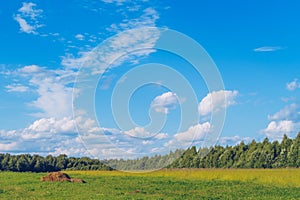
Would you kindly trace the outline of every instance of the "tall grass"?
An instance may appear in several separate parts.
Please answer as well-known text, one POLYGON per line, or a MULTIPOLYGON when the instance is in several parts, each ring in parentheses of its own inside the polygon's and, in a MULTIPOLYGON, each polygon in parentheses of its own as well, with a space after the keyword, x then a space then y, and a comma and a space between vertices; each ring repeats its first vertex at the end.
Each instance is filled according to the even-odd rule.
POLYGON ((134 173, 115 171, 66 171, 73 178, 80 178, 86 180, 86 184, 79 183, 59 182, 40 182, 40 178, 47 173, 32 173, 0 172, 0 199, 103 199, 195 199, 263 199, 267 200, 274 199, 300 199, 300 169, 285 169, 265 170, 239 169, 235 170, 219 169, 209 169, 205 170, 197 169, 174 169, 143 173, 134 173))
POLYGON ((300 187, 300 169, 286 168, 288 169, 170 169, 162 170, 151 172, 134 171, 130 172, 114 171, 71 171, 67 173, 74 174, 81 174, 97 176, 126 176, 149 177, 164 177, 182 179, 205 180, 212 181, 216 180, 223 181, 238 181, 258 183, 275 185, 279 187, 300 187))

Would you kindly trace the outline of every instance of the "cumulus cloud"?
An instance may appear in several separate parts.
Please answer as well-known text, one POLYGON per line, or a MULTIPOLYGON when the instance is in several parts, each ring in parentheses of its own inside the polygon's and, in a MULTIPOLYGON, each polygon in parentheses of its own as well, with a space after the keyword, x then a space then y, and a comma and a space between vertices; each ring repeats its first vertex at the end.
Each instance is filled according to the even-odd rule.
POLYGON ((236 104, 235 98, 237 97, 238 93, 238 91, 221 90, 219 91, 215 91, 210 93, 205 97, 202 99, 198 106, 198 111, 201 116, 204 116, 209 114, 213 112, 218 112, 219 110, 228 108, 228 107, 236 104))
POLYGON ((188 141, 188 142, 200 140, 204 139, 205 135, 210 132, 212 128, 210 123, 208 122, 206 122, 202 124, 198 124, 194 126, 191 126, 187 131, 183 132, 182 132, 175 134, 175 139, 178 141, 188 141))
POLYGON ((198 145, 206 139, 204 138, 208 135, 206 134, 212 133, 213 129, 212 125, 208 122, 205 122, 201 124, 197 124, 188 128, 186 131, 177 133, 169 140, 163 145, 170 148, 170 149, 176 150, 175 149, 183 148, 184 149, 189 147, 192 145, 198 145))
POLYGON ((50 78, 45 78, 44 80, 38 79, 32 79, 34 80, 30 81, 38 87, 37 93, 38 92, 39 97, 35 100, 28 105, 30 105, 35 107, 41 110, 43 112, 37 113, 36 112, 36 116, 45 117, 58 117, 58 118, 66 116, 70 116, 72 113, 72 95, 73 89, 72 87, 68 87, 62 83, 58 83, 54 82, 54 79, 50 78))
POLYGON ((274 114, 273 115, 269 115, 268 118, 270 121, 267 127, 268 128, 263 129, 262 131, 265 135, 271 139, 278 140, 280 140, 284 134, 291 134, 296 132, 299 131, 300 127, 300 105, 297 103, 293 103, 291 104, 286 106, 274 114))
MULTIPOLYGON (((42 118, 35 121, 25 128, 17 130, 0 130, 0 138, 2 138, 0 145, 0 151, 11 153, 37 153, 41 155, 46 155, 50 154, 54 155, 58 155, 63 153, 69 156, 92 156, 99 155, 99 149, 103 148, 102 150, 106 148, 113 149, 119 149, 114 145, 118 143, 114 140, 117 134, 120 134, 120 131, 114 129, 102 128, 97 127, 97 125, 92 119, 84 119, 88 122, 85 127, 81 127, 84 133, 83 135, 79 135, 75 127, 75 120, 70 117, 66 117, 61 119, 51 118, 42 118), (113 143, 109 147, 101 142, 106 136, 99 133, 103 133, 108 136, 109 136, 113 143), (95 148, 86 148, 91 146, 95 143, 95 148)), ((127 146, 133 147, 135 144, 129 145, 127 146)), ((123 142, 124 141, 120 141, 119 144, 123 142)), ((123 146, 125 150, 126 145, 123 146)))
POLYGON ((267 128, 263 130, 263 133, 269 138, 275 140, 279 140, 282 138, 283 134, 289 134, 295 131, 295 124, 293 121, 289 120, 282 120, 277 122, 275 121, 271 121, 267 127, 267 128))
MULTIPOLYGON (((32 153, 37 152, 41 154, 53 154, 59 146, 63 146, 62 142, 63 143, 68 140, 73 138, 74 139, 78 137, 78 135, 75 131, 74 121, 70 118, 57 119, 53 118, 43 118, 35 121, 27 127, 22 129, 16 130, 8 130, 10 131, 2 130, 0 132, 0 137, 4 139, 0 144, 0 151, 11 152, 15 152, 32 153), (6 143, 1 143, 4 141, 6 143)), ((78 143, 73 143, 73 148, 83 148, 83 145, 80 145, 78 141, 78 143)), ((68 146, 71 147, 71 145, 68 146)))
POLYGON ((286 84, 286 89, 290 91, 293 91, 299 88, 300 88, 300 82, 299 84, 298 79, 293 79, 295 80, 286 84))
POLYGON ((74 121, 71 118, 65 117, 64 118, 57 120, 54 118, 44 118, 37 120, 27 128, 26 128, 24 132, 32 132, 36 133, 45 132, 53 134, 58 133, 74 133, 75 131, 74 121))
POLYGON ((43 10, 41 9, 36 9, 37 4, 30 2, 23 2, 22 7, 19 9, 17 14, 13 16, 15 17, 14 18, 18 23, 20 27, 20 31, 23 32, 30 34, 38 34, 37 29, 43 26, 39 21, 39 17, 40 19, 43 12, 43 10))
POLYGON ((70 117, 66 117, 61 119, 51 118, 42 118, 35 121, 27 127, 23 129, 17 131, 22 142, 36 140, 36 141, 40 140, 42 141, 47 140, 51 140, 59 143, 58 141, 72 138, 76 138, 78 135, 76 132, 74 120, 70 117))
POLYGON ((255 48, 254 51, 257 52, 270 52, 277 51, 285 49, 284 48, 280 46, 262 46, 264 47, 255 48))
POLYGON ((167 114, 169 113, 169 110, 174 109, 175 109, 177 104, 178 104, 178 98, 176 94, 172 92, 166 92, 159 96, 155 97, 151 104, 151 107, 155 109, 156 112, 159 112, 167 114))

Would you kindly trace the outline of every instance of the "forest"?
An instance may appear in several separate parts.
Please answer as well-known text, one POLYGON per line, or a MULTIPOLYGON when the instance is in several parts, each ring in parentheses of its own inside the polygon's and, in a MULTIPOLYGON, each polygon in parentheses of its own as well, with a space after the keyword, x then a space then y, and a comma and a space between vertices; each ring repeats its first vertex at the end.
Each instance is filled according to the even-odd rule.
POLYGON ((288 168, 300 168, 300 132, 297 137, 293 139, 289 138, 285 134, 281 142, 276 141, 270 142, 267 137, 261 142, 253 141, 247 144, 242 142, 234 146, 216 146, 209 148, 200 148, 198 149, 194 146, 185 150, 177 150, 166 155, 158 155, 151 157, 146 157, 130 160, 119 159, 103 160, 94 159, 87 157, 76 158, 65 155, 54 156, 50 155, 45 157, 38 155, 23 154, 19 155, 4 154, 0 154, 0 170, 5 171, 24 172, 28 171, 33 172, 44 172, 66 170, 112 170, 116 169, 121 170, 143 170, 167 168, 288 168))

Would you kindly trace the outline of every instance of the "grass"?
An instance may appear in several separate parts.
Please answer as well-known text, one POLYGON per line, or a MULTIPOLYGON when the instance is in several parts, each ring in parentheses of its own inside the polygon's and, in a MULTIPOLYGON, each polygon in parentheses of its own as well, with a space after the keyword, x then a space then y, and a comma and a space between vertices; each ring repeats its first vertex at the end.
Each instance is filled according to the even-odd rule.
POLYGON ((276 169, 268 170, 238 169, 234 170, 220 169, 199 170, 193 169, 185 169, 183 170, 163 170, 155 172, 145 173, 128 173, 116 171, 68 171, 67 173, 72 177, 85 179, 87 184, 71 183, 54 183, 40 182, 40 178, 47 173, 24 173, 0 172, 0 199, 102 199, 300 199, 300 169, 276 169))

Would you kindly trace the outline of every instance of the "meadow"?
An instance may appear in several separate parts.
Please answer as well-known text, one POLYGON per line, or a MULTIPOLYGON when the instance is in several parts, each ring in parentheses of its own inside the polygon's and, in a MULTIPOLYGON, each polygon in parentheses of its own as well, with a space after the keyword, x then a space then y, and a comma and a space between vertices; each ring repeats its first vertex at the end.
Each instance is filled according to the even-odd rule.
POLYGON ((84 179, 87 183, 83 184, 79 183, 59 182, 40 182, 40 178, 48 173, 12 172, 0 172, 0 199, 300 199, 300 169, 170 169, 152 172, 142 173, 134 172, 134 173, 115 171, 66 171, 71 177, 84 179))

